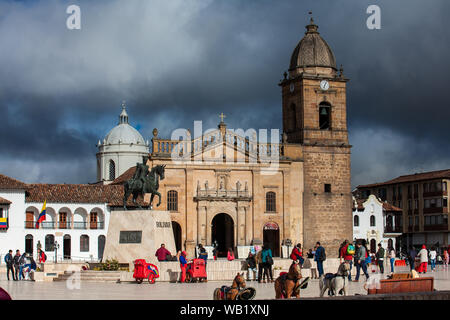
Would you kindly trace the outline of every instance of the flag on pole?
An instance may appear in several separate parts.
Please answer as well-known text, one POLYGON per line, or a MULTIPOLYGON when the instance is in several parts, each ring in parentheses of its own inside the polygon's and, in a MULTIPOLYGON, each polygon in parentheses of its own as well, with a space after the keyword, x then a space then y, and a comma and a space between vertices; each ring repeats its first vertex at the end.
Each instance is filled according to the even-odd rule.
POLYGON ((46 200, 45 200, 41 211, 37 220, 35 228, 38 229, 39 229, 39 225, 42 221, 46 220, 46 200))

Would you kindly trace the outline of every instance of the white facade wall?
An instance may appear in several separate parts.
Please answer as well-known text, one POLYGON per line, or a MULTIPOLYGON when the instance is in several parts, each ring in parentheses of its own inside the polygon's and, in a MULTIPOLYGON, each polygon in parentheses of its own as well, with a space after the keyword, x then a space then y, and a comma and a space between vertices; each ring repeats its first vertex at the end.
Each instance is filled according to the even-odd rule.
POLYGON ((370 240, 375 239, 377 247, 380 242, 383 248, 387 249, 389 239, 392 239, 392 242, 394 249, 396 244, 396 240, 395 236, 389 237, 384 234, 385 223, 385 219, 383 211, 383 205, 374 195, 370 195, 368 199, 363 203, 364 211, 359 211, 355 209, 353 212, 353 239, 366 239, 367 243, 367 246, 370 250, 370 240), (359 217, 359 227, 354 226, 354 219, 355 215, 359 217), (375 226, 370 226, 370 219, 371 215, 375 217, 375 226))
POLYGON ((68 213, 68 221, 85 222, 87 229, 73 229, 73 223, 70 229, 59 229, 57 222, 54 228, 49 229, 40 227, 39 229, 25 229, 26 211, 35 211, 35 222, 44 203, 25 203, 25 191, 9 192, 0 191, 0 196, 12 202, 9 212, 9 228, 4 231, 0 231, 0 255, 3 257, 10 249, 14 251, 18 248, 22 254, 25 250, 25 237, 30 234, 33 238, 33 254, 36 259, 38 241, 40 241, 42 248, 45 252, 49 261, 54 261, 55 256, 55 252, 45 250, 45 239, 46 235, 53 235, 56 241, 60 246, 57 252, 58 257, 58 261, 63 260, 64 248, 64 236, 70 236, 70 254, 73 261, 98 261, 98 240, 100 235, 106 237, 110 214, 108 206, 104 203, 93 204, 87 203, 47 203, 46 207, 47 211, 45 222, 58 221, 58 213, 62 210, 68 213), (98 213, 98 221, 103 223, 103 229, 89 229, 89 213, 94 210, 98 213), (85 235, 89 236, 89 251, 85 252, 80 252, 80 239, 81 235, 85 235))

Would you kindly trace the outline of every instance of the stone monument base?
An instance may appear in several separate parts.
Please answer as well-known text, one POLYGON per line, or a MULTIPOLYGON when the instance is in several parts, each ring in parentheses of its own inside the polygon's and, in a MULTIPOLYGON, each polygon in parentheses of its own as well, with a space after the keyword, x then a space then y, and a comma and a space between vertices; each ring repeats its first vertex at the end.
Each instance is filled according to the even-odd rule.
POLYGON ((112 210, 110 216, 108 230, 103 257, 103 262, 107 259, 116 259, 120 263, 132 263, 137 259, 145 259, 147 262, 154 263, 158 260, 155 255, 157 249, 164 243, 166 248, 172 255, 176 255, 176 251, 174 237, 171 220, 170 212, 166 211, 144 210, 112 210))

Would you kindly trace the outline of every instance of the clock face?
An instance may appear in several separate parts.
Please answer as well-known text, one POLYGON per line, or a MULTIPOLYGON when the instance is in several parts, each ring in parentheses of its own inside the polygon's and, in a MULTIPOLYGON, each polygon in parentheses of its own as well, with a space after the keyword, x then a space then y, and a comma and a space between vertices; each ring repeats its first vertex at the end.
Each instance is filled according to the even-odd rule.
POLYGON ((291 83, 290 86, 290 92, 293 92, 295 88, 294 83, 291 83))
POLYGON ((320 87, 321 89, 326 91, 327 90, 329 89, 329 84, 327 80, 322 80, 320 83, 320 87))

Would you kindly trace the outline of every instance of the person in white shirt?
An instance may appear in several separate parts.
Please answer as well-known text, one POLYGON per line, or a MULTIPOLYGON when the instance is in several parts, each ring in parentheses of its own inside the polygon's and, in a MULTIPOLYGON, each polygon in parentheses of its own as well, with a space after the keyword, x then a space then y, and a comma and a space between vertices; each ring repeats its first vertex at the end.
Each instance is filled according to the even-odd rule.
POLYGON ((431 249, 429 253, 430 262, 431 266, 431 271, 434 272, 436 267, 436 259, 437 253, 434 247, 431 247, 431 249))
POLYGON ((418 252, 417 257, 418 257, 420 261, 420 265, 418 271, 420 273, 425 273, 427 272, 428 256, 428 252, 425 245, 422 245, 422 249, 418 252))
POLYGON ((396 256, 394 248, 391 247, 389 251, 390 262, 391 266, 391 273, 394 273, 394 268, 395 260, 396 256))

